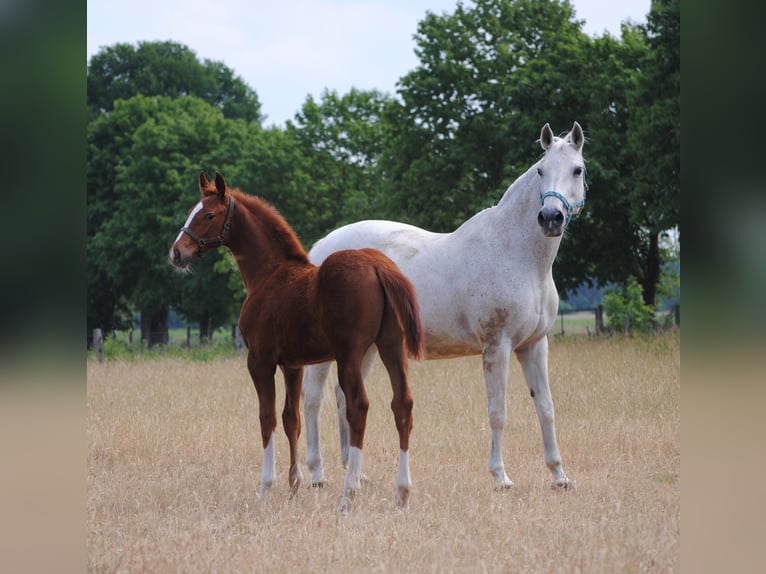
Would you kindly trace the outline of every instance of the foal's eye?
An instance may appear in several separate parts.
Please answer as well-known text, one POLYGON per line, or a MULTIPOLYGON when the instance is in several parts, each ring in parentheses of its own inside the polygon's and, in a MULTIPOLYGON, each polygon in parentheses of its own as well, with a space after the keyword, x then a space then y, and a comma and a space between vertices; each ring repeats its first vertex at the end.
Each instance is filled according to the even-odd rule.
POLYGON ((574 170, 574 176, 579 176, 582 174, 582 170, 583 171, 581 167, 576 167, 574 170))
POLYGON ((542 169, 538 167, 537 170, 538 175, 542 177, 543 173, 542 169))
POLYGON ((205 216, 206 219, 208 220, 212 220, 214 218, 214 214, 212 213, 207 213, 205 216))

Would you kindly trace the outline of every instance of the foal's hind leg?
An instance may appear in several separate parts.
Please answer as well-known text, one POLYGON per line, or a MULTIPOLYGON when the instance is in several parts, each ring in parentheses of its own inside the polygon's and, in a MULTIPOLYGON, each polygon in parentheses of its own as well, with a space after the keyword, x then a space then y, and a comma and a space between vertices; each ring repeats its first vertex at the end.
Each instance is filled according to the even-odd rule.
POLYGON ((350 434, 350 443, 348 463, 344 483, 344 490, 340 505, 340 511, 348 512, 357 491, 361 488, 362 464, 362 452, 369 402, 363 382, 360 365, 361 361, 361 354, 351 354, 347 356, 337 356, 339 382, 345 395, 347 405, 346 416, 349 424, 350 434))
POLYGON ((297 444, 301 429, 300 412, 300 402, 303 368, 292 368, 282 367, 285 383, 285 403, 282 415, 283 425, 288 439, 290 452, 289 483, 292 493, 297 490, 302 482, 302 474, 297 463, 297 444))
POLYGON ((408 365, 401 328, 389 309, 377 342, 378 350, 389 376, 393 392, 391 407, 399 437, 400 450, 399 463, 396 481, 397 491, 397 505, 402 509, 407 507, 412 486, 409 465, 409 439, 413 425, 413 398, 408 383, 407 375, 408 365))
MULTIPOLYGON (((338 412, 338 419, 339 441, 341 457, 341 462, 344 468, 347 468, 350 442, 350 433, 348 421, 346 414, 346 404, 345 395, 339 383, 338 383, 335 390, 336 394, 336 401, 338 412)), ((377 354, 377 350, 375 346, 370 346, 362 360, 361 371, 363 380, 367 380, 368 376, 372 369, 377 354)), ((368 480, 366 476, 362 474, 362 481, 365 482, 368 480)))

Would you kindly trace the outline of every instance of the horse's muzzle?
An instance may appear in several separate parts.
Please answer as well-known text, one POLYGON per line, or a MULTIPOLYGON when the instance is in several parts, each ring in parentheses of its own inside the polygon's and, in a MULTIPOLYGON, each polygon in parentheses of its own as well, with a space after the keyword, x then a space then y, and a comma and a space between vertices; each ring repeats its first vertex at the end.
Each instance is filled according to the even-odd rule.
POLYGON ((538 214, 538 222, 545 236, 552 237, 560 236, 563 232, 565 220, 565 216, 559 209, 552 207, 543 207, 538 214))
POLYGON ((169 251, 168 256, 170 264, 180 270, 186 269, 190 261, 190 257, 183 257, 179 249, 171 247, 169 251))

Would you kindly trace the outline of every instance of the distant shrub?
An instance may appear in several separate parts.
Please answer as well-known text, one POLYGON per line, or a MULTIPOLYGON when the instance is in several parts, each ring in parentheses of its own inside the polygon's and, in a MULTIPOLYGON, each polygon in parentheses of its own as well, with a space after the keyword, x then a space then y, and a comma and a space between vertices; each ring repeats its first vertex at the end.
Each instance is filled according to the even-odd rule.
POLYGON ((645 332, 651 329, 654 319, 654 312, 652 308, 644 303, 641 288, 636 279, 631 276, 626 285, 610 287, 605 293, 603 299, 603 305, 607 318, 607 326, 615 332, 620 332, 624 330, 625 315, 629 317, 630 330, 645 332))

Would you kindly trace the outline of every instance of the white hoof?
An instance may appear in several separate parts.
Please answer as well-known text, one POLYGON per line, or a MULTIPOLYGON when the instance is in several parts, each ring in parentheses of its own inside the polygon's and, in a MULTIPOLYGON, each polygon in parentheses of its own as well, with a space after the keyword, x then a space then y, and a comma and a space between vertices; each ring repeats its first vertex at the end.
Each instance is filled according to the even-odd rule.
POLYGON ((406 510, 409 506, 409 500, 411 491, 409 487, 401 486, 397 488, 397 507, 401 510, 406 510))
POLYGON ((507 475, 503 469, 492 473, 495 478, 494 490, 504 490, 509 489, 513 487, 513 483, 507 475))
POLYGON ((353 501, 355 497, 356 491, 354 490, 347 490, 344 494, 339 505, 338 510, 339 514, 344 515, 348 515, 352 511, 353 505, 353 501))

